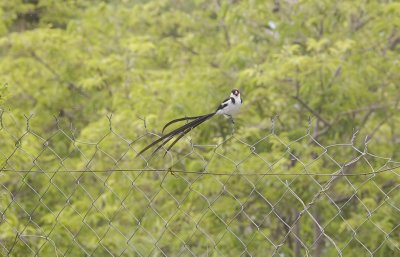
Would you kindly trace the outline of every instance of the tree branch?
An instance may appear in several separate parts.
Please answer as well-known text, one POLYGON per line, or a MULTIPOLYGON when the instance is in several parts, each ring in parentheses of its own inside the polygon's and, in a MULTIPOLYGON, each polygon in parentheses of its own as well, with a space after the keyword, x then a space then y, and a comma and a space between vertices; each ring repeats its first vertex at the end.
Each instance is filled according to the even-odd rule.
MULTIPOLYGON (((225 20, 225 13, 221 20, 219 25, 223 30, 226 43, 229 49, 231 46, 231 41, 228 28, 227 27, 224 20, 225 20)), ((216 0, 216 3, 220 12, 221 9, 221 5, 220 0, 216 0)))
POLYGON ((33 51, 30 52, 30 53, 34 60, 35 60, 38 62, 50 72, 55 78, 59 83, 66 84, 67 86, 70 90, 74 90, 78 92, 82 95, 86 97, 88 97, 88 95, 80 88, 76 86, 73 82, 63 79, 59 73, 55 70, 39 56, 33 51))
POLYGON ((314 110, 303 101, 300 97, 296 96, 292 96, 292 98, 296 100, 305 108, 309 111, 320 120, 325 125, 329 127, 331 126, 331 123, 329 122, 320 115, 319 113, 314 110))

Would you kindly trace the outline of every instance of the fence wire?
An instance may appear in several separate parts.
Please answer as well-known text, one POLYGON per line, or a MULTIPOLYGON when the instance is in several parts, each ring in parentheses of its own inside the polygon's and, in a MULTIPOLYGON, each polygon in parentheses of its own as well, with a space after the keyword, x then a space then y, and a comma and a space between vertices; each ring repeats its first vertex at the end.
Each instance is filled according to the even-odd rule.
POLYGON ((66 127, 58 120, 46 130, 37 129, 31 116, 23 124, 9 113, 2 112, 0 119, 0 252, 2 256, 306 256, 398 256, 400 252, 400 184, 399 163, 368 152, 368 140, 358 148, 355 143, 355 136, 347 143, 323 146, 312 135, 309 130, 296 137, 276 133, 275 129, 244 136, 240 131, 220 137, 211 137, 205 142, 195 142, 194 138, 186 137, 164 157, 165 149, 151 159, 147 153, 136 158, 136 155, 145 145, 159 136, 147 130, 140 120, 132 125, 131 134, 119 132, 109 116, 107 126, 102 123, 91 130, 81 130, 78 135, 75 129, 66 127))

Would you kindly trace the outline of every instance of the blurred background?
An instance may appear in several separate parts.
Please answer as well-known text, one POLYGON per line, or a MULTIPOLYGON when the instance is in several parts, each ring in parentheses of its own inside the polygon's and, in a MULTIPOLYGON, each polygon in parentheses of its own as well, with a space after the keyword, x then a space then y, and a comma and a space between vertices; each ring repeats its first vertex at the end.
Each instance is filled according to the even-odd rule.
POLYGON ((238 256, 398 256, 400 216, 399 170, 378 175, 335 179, 329 194, 321 192, 329 177, 218 177, 179 173, 174 176, 163 173, 112 172, 113 169, 167 168, 174 167, 180 170, 220 172, 227 174, 253 172, 326 173, 343 172, 343 165, 348 164, 347 174, 375 172, 392 161, 400 161, 399 105, 400 97, 400 1, 390 0, 367 1, 295 0, 151 0, 66 1, 52 0, 0 0, 0 65, 1 151, 0 242, 2 256, 238 256), (147 153, 141 158, 135 158, 136 153, 157 137, 164 124, 174 118, 211 113, 234 87, 240 89, 244 104, 236 119, 234 135, 230 122, 219 116, 199 127, 180 142, 165 159, 161 154, 150 160, 147 153), (304 203, 312 202, 313 196, 320 199, 303 217, 304 203), (86 170, 82 172, 67 173, 71 170, 86 170), (98 174, 92 170, 110 171, 98 174))

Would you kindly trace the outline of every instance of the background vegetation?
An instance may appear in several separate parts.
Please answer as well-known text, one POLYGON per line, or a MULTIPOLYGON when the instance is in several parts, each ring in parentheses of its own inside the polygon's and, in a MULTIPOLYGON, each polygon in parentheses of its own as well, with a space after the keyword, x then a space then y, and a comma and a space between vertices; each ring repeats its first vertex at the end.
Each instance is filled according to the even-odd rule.
MULTIPOLYGON (((321 146, 312 141, 311 137, 324 146, 350 141, 355 130, 359 131, 355 145, 363 150, 364 138, 369 137, 369 153, 400 160, 399 107, 400 2, 389 0, 366 1, 294 0, 249 1, 225 0, 79 1, 39 0, 0 0, 0 103, 3 115, 0 135, 1 169, 54 171, 157 167, 174 167, 191 171, 264 172, 273 164, 275 172, 303 172, 306 164, 309 172, 322 173, 334 172, 359 154, 351 147, 334 147, 328 151, 338 163, 330 162, 321 146), (191 133, 190 137, 196 145, 218 144, 229 138, 219 149, 193 148, 187 139, 177 145, 167 161, 159 156, 150 161, 135 158, 135 153, 153 139, 148 132, 158 133, 166 122, 177 117, 209 113, 227 96, 232 88, 241 89, 244 105, 236 123, 235 137, 231 138, 231 126, 224 118, 216 118, 191 133), (284 143, 292 142, 306 134, 308 118, 312 117, 310 135, 292 144, 290 151, 275 137, 264 138, 271 128, 271 117, 276 116, 276 132, 284 143), (24 115, 34 114, 27 133, 24 115), (114 131, 110 132, 106 115, 111 113, 114 131), (255 146, 254 153, 242 141, 255 146)), ((394 256, 399 253, 399 172, 370 177, 338 180, 310 211, 337 245, 323 237, 308 214, 285 239, 288 227, 282 223, 292 224, 303 207, 293 194, 288 194, 283 181, 289 181, 293 190, 308 204, 327 178, 315 180, 309 177, 222 178, 189 175, 167 176, 130 172, 99 174, 89 173, 21 174, 2 172, 0 176, 1 185, 0 208, 3 217, 0 223, 0 242, 2 255, 22 256, 37 253, 41 256, 54 256, 55 248, 59 256, 118 256, 237 255, 268 256, 276 251, 287 256, 305 256, 305 249, 296 236, 307 246, 312 256, 357 256, 361 255, 394 256), (36 237, 18 238, 18 232, 36 237)), ((362 159, 345 172, 368 172, 385 164, 385 158, 362 159)))

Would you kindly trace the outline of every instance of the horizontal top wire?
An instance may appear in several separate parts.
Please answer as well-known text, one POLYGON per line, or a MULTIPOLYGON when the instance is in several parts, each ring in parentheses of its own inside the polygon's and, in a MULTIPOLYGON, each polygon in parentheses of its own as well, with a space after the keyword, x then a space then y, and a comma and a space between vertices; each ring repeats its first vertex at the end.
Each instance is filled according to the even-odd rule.
POLYGON ((0 172, 21 173, 85 173, 96 173, 119 172, 168 172, 172 173, 195 174, 207 175, 222 176, 309 176, 324 177, 328 176, 337 177, 349 177, 366 176, 379 174, 390 171, 400 168, 400 165, 397 166, 376 171, 353 174, 338 173, 342 170, 335 173, 263 173, 249 172, 233 173, 215 172, 211 171, 207 172, 201 171, 192 171, 173 169, 169 168, 139 169, 116 169, 94 170, 88 170, 90 169, 82 170, 64 170, 52 171, 30 170, 21 170, 5 169, 1 169, 0 172))

